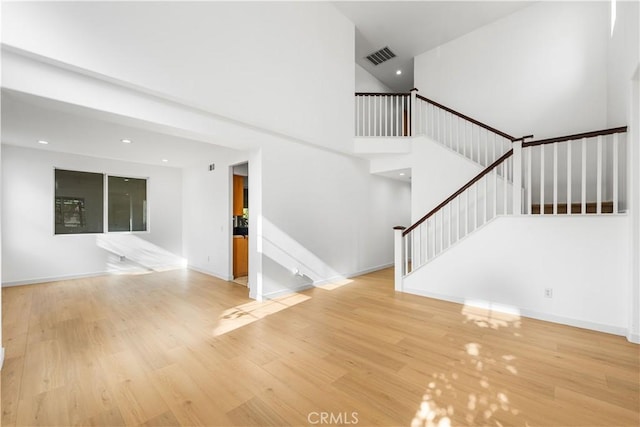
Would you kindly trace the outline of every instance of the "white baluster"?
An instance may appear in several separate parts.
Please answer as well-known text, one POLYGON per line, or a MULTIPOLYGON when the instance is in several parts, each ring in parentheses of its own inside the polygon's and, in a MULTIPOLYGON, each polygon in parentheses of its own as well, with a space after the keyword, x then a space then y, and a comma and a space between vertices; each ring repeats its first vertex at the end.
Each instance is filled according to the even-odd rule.
POLYGON ((359 136, 359 119, 358 121, 359 113, 359 98, 356 94, 355 99, 355 133, 356 137, 359 136))
POLYGON ((596 199, 597 203, 596 204, 596 213, 601 215, 602 211, 602 151, 602 136, 597 136, 597 176, 596 199))
POLYGON ((363 135, 362 130, 363 123, 364 121, 362 117, 363 107, 363 102, 362 104, 363 97, 358 95, 357 100, 357 113, 356 120, 358 124, 357 125, 357 136, 361 136, 363 135))
POLYGON ((453 114, 449 113, 449 146, 453 151, 454 149, 453 130, 454 126, 453 122, 454 122, 455 117, 453 114))
POLYGON ((489 148, 489 134, 487 130, 485 128, 483 133, 485 136, 485 140, 483 146, 485 153, 485 163, 484 165, 485 167, 489 165, 488 153, 489 151, 488 146, 489 148))
POLYGON ((567 141, 567 214, 570 215, 572 214, 572 141, 567 141))
POLYGON ((493 177, 493 194, 494 192, 493 201, 493 215, 494 217, 498 215, 497 206, 498 208, 498 167, 500 166, 496 166, 492 171, 491 173, 493 177))
POLYGON ((443 252, 445 248, 444 243, 445 227, 444 208, 443 209, 439 209, 441 210, 435 215, 440 214, 440 223, 441 221, 440 227, 441 231, 440 236, 440 252, 443 252))
POLYGON ((533 213, 532 212, 532 195, 533 191, 532 184, 532 160, 533 152, 534 148, 530 148, 526 150, 527 156, 527 185, 526 183, 527 189, 527 209, 529 214, 533 213))
POLYGON ((405 247, 404 251, 405 257, 405 271, 407 275, 409 273, 413 270, 410 268, 411 264, 409 263, 410 255, 409 247, 410 247, 409 241, 413 235, 413 231, 410 232, 410 233, 405 236, 405 247))
POLYGON ((403 250, 405 237, 402 234, 405 228, 405 227, 398 226, 394 228, 394 264, 395 268, 394 277, 394 287, 396 291, 402 291, 402 279, 403 275, 408 273, 406 258, 406 252, 403 250))
POLYGON ((485 223, 489 220, 488 207, 488 185, 489 185, 488 181, 488 176, 485 175, 482 179, 484 182, 484 210, 483 208, 484 213, 484 217, 483 224, 485 223))
POLYGON ((453 114, 449 113, 448 112, 449 122, 448 132, 449 134, 448 138, 449 144, 449 149, 450 147, 453 151, 454 144, 453 139, 453 114))
POLYGON ((508 215, 508 169, 507 167, 508 161, 504 161, 502 164, 503 178, 503 211, 504 215, 508 215))
MULTIPOLYGON (((481 134, 482 128, 478 126, 474 126, 477 128, 477 163, 481 164, 482 166, 481 155, 481 148, 482 150, 481 143, 481 134)), ((482 165, 485 166, 487 165, 482 165)))
POLYGON ((428 227, 428 247, 429 259, 433 258, 436 254, 436 249, 435 245, 436 235, 435 220, 435 216, 431 216, 427 221, 428 227), (429 251, 430 248, 430 253, 429 251))
POLYGON ((457 208, 456 223, 456 241, 460 239, 460 222, 461 218, 460 207, 460 202, 461 196, 457 196, 459 197, 456 197, 457 208))
POLYGON ((473 230, 476 230, 478 227, 478 208, 479 204, 478 187, 477 183, 473 185, 474 193, 474 225, 473 230))
POLYGON ((583 137, 581 146, 582 150, 582 172, 581 187, 582 185, 581 191, 581 213, 586 215, 586 171, 587 163, 586 165, 587 157, 587 150, 586 143, 587 139, 583 137))
POLYGON ((464 226, 465 236, 467 235, 469 231, 469 226, 468 228, 469 222, 469 197, 470 189, 466 189, 464 193, 465 193, 465 221, 464 226))
POLYGON ((522 141, 516 141, 512 144, 513 148, 512 163, 513 161, 513 176, 512 181, 513 185, 512 198, 513 199, 512 210, 514 215, 518 215, 522 214, 522 166, 523 162, 522 155, 522 141))
POLYGON ((448 234, 448 245, 446 246, 451 246, 452 236, 452 203, 451 201, 448 205, 448 214, 449 212, 448 219, 448 228, 447 226, 448 234))
POLYGON ((613 188, 613 213, 616 214, 618 213, 618 184, 619 176, 618 178, 619 168, 619 163, 618 147, 619 143, 618 138, 618 132, 613 135, 613 166, 612 170, 613 188))
POLYGON ((553 146, 553 214, 556 215, 558 214, 558 143, 554 143, 553 146))
POLYGON ((423 264, 422 259, 422 253, 421 249, 422 247, 423 229, 422 224, 415 229, 416 233, 415 238, 415 242, 414 244, 416 248, 416 253, 415 264, 414 268, 418 268, 423 264))
POLYGON ((492 154, 491 158, 493 163, 496 159, 497 161, 496 150, 496 141, 497 135, 494 133, 492 133, 492 154))
POLYGON ((544 212, 545 198, 544 200, 545 192, 545 179, 544 172, 545 166, 544 145, 540 145, 540 154, 541 158, 540 167, 540 214, 544 216, 544 212))
POLYGON ((441 112, 440 108, 436 108, 435 113, 436 113, 435 118, 435 129, 436 135, 435 137, 436 141, 441 142, 441 131, 440 118, 441 112))

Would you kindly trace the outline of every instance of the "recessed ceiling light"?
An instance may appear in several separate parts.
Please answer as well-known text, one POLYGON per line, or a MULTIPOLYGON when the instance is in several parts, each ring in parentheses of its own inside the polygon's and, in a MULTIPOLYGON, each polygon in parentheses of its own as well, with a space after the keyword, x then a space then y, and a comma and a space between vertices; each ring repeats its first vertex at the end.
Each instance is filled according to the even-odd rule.
POLYGON ((402 74, 402 70, 397 70, 396 73, 396 75, 401 75, 402 74))
POLYGON ((405 173, 401 173, 398 175, 402 176, 405 176, 405 173))
POLYGON ((45 140, 38 140, 37 142, 40 144, 46 145, 50 143, 49 142, 45 140))
POLYGON ((169 161, 168 159, 162 159, 162 162, 166 162, 165 163, 169 161))
POLYGON ((122 142, 126 144, 130 144, 132 141, 128 139, 121 139, 121 143, 122 142))

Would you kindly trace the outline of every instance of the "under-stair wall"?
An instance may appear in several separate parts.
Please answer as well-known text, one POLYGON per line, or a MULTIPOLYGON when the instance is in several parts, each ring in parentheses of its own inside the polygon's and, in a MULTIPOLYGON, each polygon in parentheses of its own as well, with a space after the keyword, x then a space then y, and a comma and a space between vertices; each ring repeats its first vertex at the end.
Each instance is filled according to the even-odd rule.
POLYGON ((627 309, 629 251, 628 218, 623 215, 595 216, 536 216, 522 215, 499 217, 466 238, 463 243, 454 246, 404 278, 401 291, 460 303, 488 308, 487 316, 505 311, 517 317, 526 316, 625 336, 628 324, 627 309), (548 289, 552 296, 544 297, 548 289))

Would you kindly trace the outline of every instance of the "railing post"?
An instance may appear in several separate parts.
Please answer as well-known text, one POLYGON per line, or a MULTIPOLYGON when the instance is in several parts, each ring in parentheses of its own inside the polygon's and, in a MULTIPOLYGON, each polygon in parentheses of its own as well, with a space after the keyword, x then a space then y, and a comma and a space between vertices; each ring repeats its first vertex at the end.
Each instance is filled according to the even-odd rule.
POLYGON ((410 92, 410 136, 416 136, 416 127, 417 119, 416 115, 417 111, 416 105, 417 107, 416 97, 418 90, 417 88, 412 88, 410 92))
MULTIPOLYGON (((512 143, 513 153, 513 215, 522 215, 522 169, 523 165, 522 154, 522 140, 517 140, 512 143)), ((505 181, 507 178, 505 175, 505 181)))
POLYGON ((407 228, 403 226, 396 226, 392 229, 394 229, 394 285, 395 291, 402 292, 403 287, 402 282, 403 278, 404 258, 403 231, 407 228))

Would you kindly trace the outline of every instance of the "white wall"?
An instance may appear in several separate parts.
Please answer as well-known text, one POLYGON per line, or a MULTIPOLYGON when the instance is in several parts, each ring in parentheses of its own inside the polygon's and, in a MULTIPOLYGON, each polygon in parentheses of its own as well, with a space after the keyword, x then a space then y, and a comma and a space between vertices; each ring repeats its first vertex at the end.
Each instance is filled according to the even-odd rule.
POLYGON ((455 192, 484 169, 480 165, 426 137, 413 138, 411 161, 412 174, 411 187, 412 192, 411 203, 411 220, 415 222, 455 192))
MULTIPOLYGON (((393 261, 393 226, 409 223, 410 189, 408 184, 369 174, 367 161, 296 144, 283 142, 263 147, 261 154, 262 184, 262 239, 263 290, 265 295, 341 277, 346 277, 390 265, 393 261), (302 276, 294 275, 296 269, 302 276)), ((251 217, 256 211, 251 207, 251 217)))
POLYGON ((141 239, 140 246, 149 243, 156 246, 159 254, 166 251, 180 257, 182 250, 181 231, 182 215, 182 175, 180 169, 108 160, 54 152, 46 150, 28 149, 2 144, 2 284, 30 283, 60 278, 99 274, 109 271, 114 272, 131 268, 129 263, 120 264, 118 258, 100 247, 110 236, 119 240, 113 244, 136 244, 137 238, 141 239), (74 235, 54 235, 54 170, 56 168, 148 178, 149 232, 129 234, 129 240, 123 241, 121 233, 74 235))
POLYGON ((392 93, 393 91, 365 69, 356 63, 355 66, 355 92, 392 93))
POLYGON ((222 149, 217 157, 184 170, 184 253, 191 267, 222 278, 231 279, 231 261, 230 254, 231 224, 230 165, 249 161, 249 241, 250 245, 249 278, 252 297, 260 299, 391 265, 393 261, 393 225, 409 223, 410 189, 408 184, 372 175, 368 172, 368 164, 364 160, 285 141, 271 141, 264 148, 251 152, 237 152, 222 149), (215 171, 209 172, 206 165, 214 160, 216 164, 215 171))
POLYGON ((520 216, 498 218, 406 278, 404 284, 404 291, 463 303, 477 301, 515 309, 523 315, 622 335, 626 334, 629 318, 628 308, 629 290, 628 282, 629 244, 626 216, 571 216, 542 217, 520 216), (553 298, 544 298, 544 288, 553 288, 553 298))
POLYGON ((605 128, 607 123, 607 46, 609 35, 609 2, 538 2, 513 14, 416 57, 414 63, 415 85, 423 95, 514 136, 534 134, 537 139, 605 128))
POLYGON ((250 124, 344 151, 350 150, 353 135, 354 49, 354 26, 329 3, 263 2, 159 2, 43 3, 16 3, 3 5, 2 38, 4 44, 79 67, 133 87, 250 124))
POLYGON ((609 13, 609 28, 607 66, 607 119, 608 127, 613 127, 629 125, 628 114, 630 103, 630 90, 632 77, 639 63, 640 39, 640 4, 636 1, 617 1, 610 2, 609 13), (615 7, 615 20, 611 19, 614 10, 611 6, 615 7))
POLYGON ((232 227, 230 170, 231 166, 248 160, 247 153, 232 150, 220 149, 218 153, 210 158, 203 158, 201 162, 183 169, 183 213, 184 221, 182 225, 184 253, 190 267, 226 280, 232 280, 231 261, 231 241, 232 227), (208 166, 211 162, 216 164, 214 171, 209 171, 208 166))
MULTIPOLYGON (((4 180, 0 172, 0 236, 2 236, 2 221, 3 213, 2 209, 3 201, 3 182, 4 180)), ((2 336, 2 327, 0 327, 0 370, 2 367, 4 362, 5 352, 3 345, 2 336)), ((2 293, 0 290, 0 319, 3 319, 2 314, 2 293)), ((2 163, 2 152, 4 151, 2 145, 0 145, 0 166, 2 163)), ((2 264, 0 261, 0 282, 2 275, 2 264)), ((2 246, 0 243, 0 260, 2 260, 2 246)))
POLYGON ((628 339, 633 342, 640 343, 640 66, 636 69, 633 79, 631 93, 630 124, 630 139, 629 156, 628 160, 630 168, 629 185, 630 199, 629 226, 631 260, 630 265, 630 296, 629 300, 630 314, 628 339))

